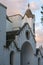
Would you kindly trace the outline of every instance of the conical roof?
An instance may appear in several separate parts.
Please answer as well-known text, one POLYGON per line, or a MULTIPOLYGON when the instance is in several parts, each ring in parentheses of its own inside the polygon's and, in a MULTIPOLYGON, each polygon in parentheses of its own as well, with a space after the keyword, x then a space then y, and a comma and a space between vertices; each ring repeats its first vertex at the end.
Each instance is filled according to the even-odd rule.
POLYGON ((34 16, 29 8, 29 4, 28 3, 28 8, 25 13, 25 15, 29 18, 34 18, 34 16))
POLYGON ((31 11, 30 9, 27 9, 25 13, 25 15, 29 18, 34 18, 34 16, 31 11))

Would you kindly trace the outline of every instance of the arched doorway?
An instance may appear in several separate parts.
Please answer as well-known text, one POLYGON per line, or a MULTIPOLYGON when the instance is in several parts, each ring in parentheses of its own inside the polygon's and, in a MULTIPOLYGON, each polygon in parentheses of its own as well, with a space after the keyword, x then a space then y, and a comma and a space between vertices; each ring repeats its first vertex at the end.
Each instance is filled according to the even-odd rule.
POLYGON ((31 43, 25 42, 22 47, 21 50, 21 65, 34 65, 34 59, 33 61, 34 58, 32 46, 29 44, 31 43))
POLYGON ((14 65, 14 51, 11 51, 10 56, 10 65, 14 65))

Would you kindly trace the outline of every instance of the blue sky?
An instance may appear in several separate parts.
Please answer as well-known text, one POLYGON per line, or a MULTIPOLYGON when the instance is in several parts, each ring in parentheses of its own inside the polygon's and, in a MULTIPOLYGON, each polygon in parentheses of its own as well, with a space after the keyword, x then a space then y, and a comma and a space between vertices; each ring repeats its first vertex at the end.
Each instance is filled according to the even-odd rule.
POLYGON ((6 7, 7 5, 7 15, 12 15, 20 13, 20 14, 24 15, 25 12, 27 8, 28 2, 30 4, 30 8, 32 11, 34 15, 35 13, 35 22, 36 26, 35 24, 36 35, 37 47, 41 45, 43 45, 43 27, 41 23, 39 22, 41 22, 40 17, 41 19, 41 12, 40 14, 41 10, 41 5, 43 5, 43 0, 0 0, 0 2, 4 4, 6 7))

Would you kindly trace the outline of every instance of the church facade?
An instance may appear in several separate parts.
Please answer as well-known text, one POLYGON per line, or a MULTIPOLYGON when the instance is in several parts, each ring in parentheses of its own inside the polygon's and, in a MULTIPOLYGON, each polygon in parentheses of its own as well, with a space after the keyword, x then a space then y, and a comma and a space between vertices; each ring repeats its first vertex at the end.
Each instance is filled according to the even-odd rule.
POLYGON ((24 16, 23 16, 19 14, 13 15, 8 17, 6 14, 6 9, 7 9, 5 5, 4 7, 4 5, 0 3, 0 65, 43 65, 43 48, 42 47, 37 49, 36 48, 35 32, 35 15, 33 14, 32 13, 30 9, 28 8, 25 13, 24 16))

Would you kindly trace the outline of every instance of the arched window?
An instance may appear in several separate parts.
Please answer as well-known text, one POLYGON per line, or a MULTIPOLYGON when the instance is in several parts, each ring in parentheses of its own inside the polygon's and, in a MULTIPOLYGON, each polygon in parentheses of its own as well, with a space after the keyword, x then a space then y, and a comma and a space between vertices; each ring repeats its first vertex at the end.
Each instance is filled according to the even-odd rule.
POLYGON ((38 58, 38 65, 40 65, 40 58, 38 58))
POLYGON ((26 37, 29 41, 30 35, 30 33, 27 29, 26 33, 26 37))
POLYGON ((13 65, 13 63, 14 59, 13 61, 14 55, 14 51, 11 51, 10 56, 10 65, 13 65))

